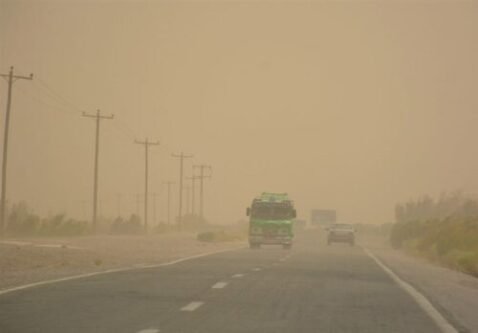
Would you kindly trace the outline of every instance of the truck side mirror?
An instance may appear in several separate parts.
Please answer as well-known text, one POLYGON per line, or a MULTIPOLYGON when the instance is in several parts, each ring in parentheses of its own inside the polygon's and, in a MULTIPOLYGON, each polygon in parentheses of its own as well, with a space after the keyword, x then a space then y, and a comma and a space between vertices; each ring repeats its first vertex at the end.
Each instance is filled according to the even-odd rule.
POLYGON ((246 210, 246 216, 250 216, 251 210, 249 206, 246 210))

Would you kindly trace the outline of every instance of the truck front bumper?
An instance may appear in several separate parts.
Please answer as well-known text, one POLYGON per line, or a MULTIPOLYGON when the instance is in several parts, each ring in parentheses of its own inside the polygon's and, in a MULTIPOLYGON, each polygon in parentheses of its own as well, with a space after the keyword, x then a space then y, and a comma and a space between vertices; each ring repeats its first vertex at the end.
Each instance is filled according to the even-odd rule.
POLYGON ((265 237, 260 235, 250 235, 249 238, 249 243, 252 244, 257 244, 284 245, 288 245, 292 244, 292 237, 288 236, 287 236, 265 237))

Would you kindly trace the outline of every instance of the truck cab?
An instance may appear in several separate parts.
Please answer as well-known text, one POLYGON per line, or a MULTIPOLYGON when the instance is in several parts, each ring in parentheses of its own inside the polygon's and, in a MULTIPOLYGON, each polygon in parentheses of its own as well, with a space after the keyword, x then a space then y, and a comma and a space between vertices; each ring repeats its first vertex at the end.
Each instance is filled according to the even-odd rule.
POLYGON ((292 247, 293 231, 293 220, 296 216, 296 212, 293 201, 291 201, 286 193, 274 193, 264 192, 253 200, 251 207, 247 208, 247 214, 249 217, 249 242, 250 248, 259 248, 262 244, 282 245, 284 249, 289 249, 292 247))

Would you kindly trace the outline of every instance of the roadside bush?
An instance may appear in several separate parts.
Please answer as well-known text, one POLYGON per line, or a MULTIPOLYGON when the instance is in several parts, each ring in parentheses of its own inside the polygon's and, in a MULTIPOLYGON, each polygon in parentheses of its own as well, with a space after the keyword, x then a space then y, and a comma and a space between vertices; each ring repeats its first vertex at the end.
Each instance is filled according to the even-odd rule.
POLYGON ((409 202, 398 206, 397 213, 397 222, 393 225, 390 236, 391 245, 395 248, 403 248, 408 251, 424 256, 432 260, 462 271, 478 276, 478 202, 469 199, 465 199, 460 195, 455 195, 448 197, 443 197, 436 201, 429 199, 409 202))
POLYGON ((110 230, 112 234, 137 234, 142 233, 144 229, 141 223, 141 218, 133 213, 127 221, 121 217, 116 218, 113 222, 111 226, 111 230, 110 230))
POLYGON ((41 218, 30 211, 26 203, 21 202, 12 206, 8 215, 6 231, 8 235, 13 236, 73 236, 82 235, 88 232, 88 226, 86 222, 72 219, 66 219, 65 215, 61 214, 46 218, 41 218))

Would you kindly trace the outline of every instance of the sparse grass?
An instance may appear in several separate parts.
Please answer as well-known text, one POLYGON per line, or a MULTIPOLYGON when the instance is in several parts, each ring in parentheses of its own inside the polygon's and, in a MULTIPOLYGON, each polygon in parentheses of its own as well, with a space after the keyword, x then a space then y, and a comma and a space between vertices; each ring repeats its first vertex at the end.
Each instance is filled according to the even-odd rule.
POLYGON ((396 248, 402 248, 409 252, 423 256, 435 262, 443 264, 447 266, 473 275, 478 277, 478 219, 447 218, 442 220, 436 219, 425 221, 418 221, 400 222, 394 225, 391 235, 391 239, 392 245, 396 248))

